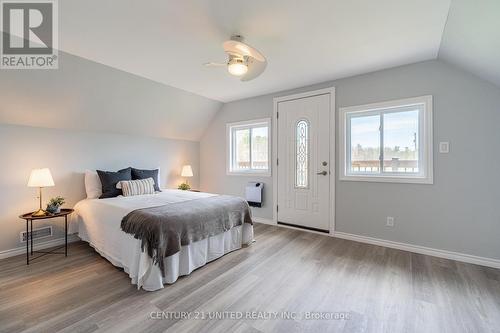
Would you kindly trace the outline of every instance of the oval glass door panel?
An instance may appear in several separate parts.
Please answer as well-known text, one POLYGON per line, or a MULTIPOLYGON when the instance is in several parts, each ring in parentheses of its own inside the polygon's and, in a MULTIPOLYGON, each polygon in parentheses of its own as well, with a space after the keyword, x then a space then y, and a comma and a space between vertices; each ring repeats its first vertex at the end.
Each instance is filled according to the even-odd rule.
POLYGON ((308 177, 309 155, 308 157, 309 151, 308 147, 309 141, 308 135, 309 129, 309 123, 305 120, 301 120, 297 122, 296 129, 296 155, 295 178, 295 186, 298 188, 308 188, 308 177))

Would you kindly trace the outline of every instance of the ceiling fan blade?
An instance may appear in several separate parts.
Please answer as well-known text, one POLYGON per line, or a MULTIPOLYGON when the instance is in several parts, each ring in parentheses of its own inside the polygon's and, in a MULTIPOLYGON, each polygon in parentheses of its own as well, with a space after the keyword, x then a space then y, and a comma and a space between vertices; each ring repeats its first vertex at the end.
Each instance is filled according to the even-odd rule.
POLYGON ((218 63, 212 62, 208 62, 203 64, 206 67, 218 67, 227 66, 227 63, 218 63))
POLYGON ((233 54, 255 58, 258 62, 265 62, 266 60, 264 56, 256 49, 247 44, 243 43, 239 41, 232 40, 228 40, 223 43, 223 47, 226 53, 233 54))
POLYGON ((265 69, 267 65, 267 61, 262 62, 256 60, 252 58, 249 58, 248 61, 247 66, 248 64, 248 69, 247 73, 243 76, 241 77, 241 81, 248 81, 253 79, 259 76, 265 69))

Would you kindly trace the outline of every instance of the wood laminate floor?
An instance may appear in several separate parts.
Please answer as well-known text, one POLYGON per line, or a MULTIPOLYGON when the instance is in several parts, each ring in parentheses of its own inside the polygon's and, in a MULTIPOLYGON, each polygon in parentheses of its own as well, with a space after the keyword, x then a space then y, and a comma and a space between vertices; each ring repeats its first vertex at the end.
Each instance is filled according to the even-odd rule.
POLYGON ((26 267, 24 255, 0 260, 0 332, 269 332, 500 332, 500 270, 339 239, 278 227, 255 224, 256 244, 224 256, 159 291, 151 292, 136 289, 123 271, 114 267, 84 242, 70 244, 70 257, 47 256, 26 267), (202 316, 206 318, 183 320, 180 316, 202 316), (306 317, 314 314, 324 318, 313 320, 306 317), (277 317, 261 318, 275 312, 277 317), (176 317, 172 319, 151 319, 169 316, 176 317), (212 319, 217 314, 225 319, 212 319))

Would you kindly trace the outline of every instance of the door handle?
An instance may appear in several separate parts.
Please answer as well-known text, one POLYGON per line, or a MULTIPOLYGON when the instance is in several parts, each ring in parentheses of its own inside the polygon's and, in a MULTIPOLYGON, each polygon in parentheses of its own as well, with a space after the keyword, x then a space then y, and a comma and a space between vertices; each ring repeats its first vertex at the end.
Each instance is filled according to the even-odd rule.
POLYGON ((323 172, 318 172, 317 175, 321 175, 326 176, 328 174, 327 171, 321 171, 323 172))

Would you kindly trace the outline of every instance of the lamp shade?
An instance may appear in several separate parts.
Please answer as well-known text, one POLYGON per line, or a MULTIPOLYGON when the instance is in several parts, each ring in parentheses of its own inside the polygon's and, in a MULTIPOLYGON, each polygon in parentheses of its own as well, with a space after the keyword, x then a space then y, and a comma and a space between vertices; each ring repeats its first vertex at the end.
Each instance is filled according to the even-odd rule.
POLYGON ((55 185, 50 171, 48 168, 44 168, 40 169, 36 169, 32 170, 29 179, 28 183, 28 187, 50 187, 55 185))
POLYGON ((193 173, 191 165, 184 165, 182 168, 181 176, 184 177, 193 177, 193 173))

